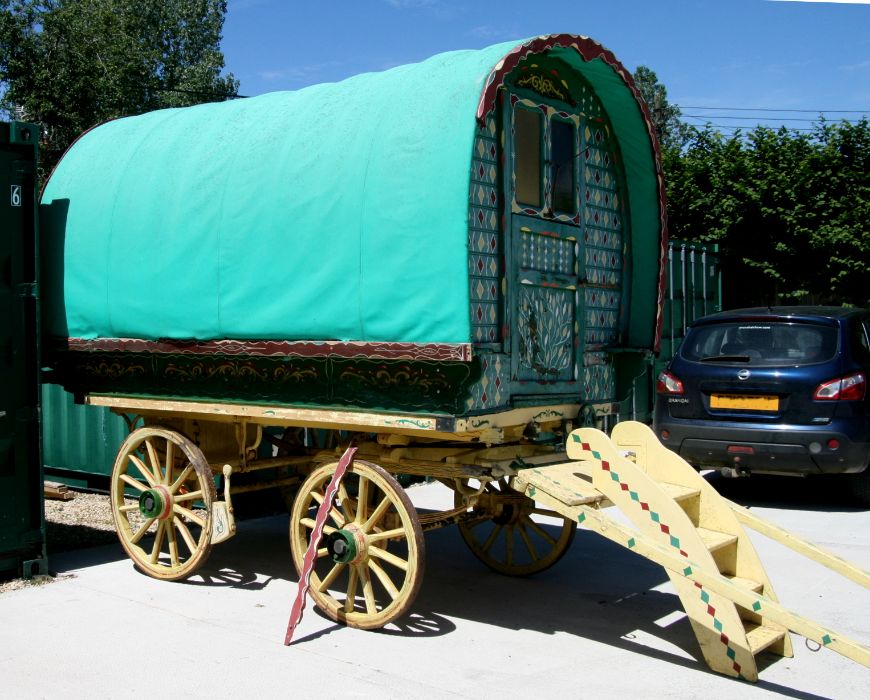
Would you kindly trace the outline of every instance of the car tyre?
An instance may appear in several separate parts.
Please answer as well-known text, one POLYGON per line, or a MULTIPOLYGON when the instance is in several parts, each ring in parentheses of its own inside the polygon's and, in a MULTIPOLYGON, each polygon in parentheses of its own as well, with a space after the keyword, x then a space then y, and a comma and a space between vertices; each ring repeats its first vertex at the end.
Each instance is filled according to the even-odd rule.
POLYGON ((870 507, 870 465, 863 472, 856 474, 846 475, 850 482, 850 491, 855 500, 861 505, 866 507, 870 507))

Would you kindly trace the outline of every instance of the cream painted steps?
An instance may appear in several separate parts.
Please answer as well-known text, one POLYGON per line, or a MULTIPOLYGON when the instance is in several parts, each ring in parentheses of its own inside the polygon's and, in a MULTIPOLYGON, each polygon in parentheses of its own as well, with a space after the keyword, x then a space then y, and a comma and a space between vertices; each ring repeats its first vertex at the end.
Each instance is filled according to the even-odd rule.
POLYGON ((756 655, 766 649, 788 657, 792 653, 788 629, 870 669, 870 648, 792 612, 780 605, 741 523, 865 587, 870 588, 870 573, 720 497, 688 464, 662 446, 645 425, 627 422, 618 424, 612 440, 598 430, 585 428, 571 433, 566 446, 570 462, 521 470, 510 482, 514 489, 594 532, 666 568, 698 638, 703 655, 713 670, 748 680, 757 680, 756 655), (610 517, 605 509, 615 505, 633 524, 610 517))
MULTIPOLYGON (((723 498, 695 469, 676 454, 663 446, 649 427, 639 422, 623 422, 614 428, 611 438, 617 449, 656 481, 669 483, 669 487, 697 491, 692 500, 684 499, 678 501, 701 536, 712 555, 720 572, 728 578, 776 602, 776 594, 751 541, 727 500, 723 498)), ((744 626, 749 647, 754 656, 764 649, 788 658, 793 655, 791 642, 785 626, 764 618, 751 610, 737 606, 737 612, 744 626)))
MULTIPOLYGON (((581 522, 601 509, 615 505, 632 521, 638 532, 680 557, 686 567, 701 568, 717 577, 721 575, 740 588, 772 598, 772 588, 744 532, 735 519, 718 513, 729 506, 712 504, 705 486, 685 477, 653 475, 639 465, 625 458, 605 434, 593 429, 580 429, 569 437, 567 448, 569 463, 522 470, 514 480, 514 488, 581 522)), ((747 608, 741 608, 730 599, 666 567, 696 634, 704 657, 712 669, 725 674, 755 681, 758 675, 755 655, 766 649, 785 655, 792 654, 785 627, 769 622, 747 608)))

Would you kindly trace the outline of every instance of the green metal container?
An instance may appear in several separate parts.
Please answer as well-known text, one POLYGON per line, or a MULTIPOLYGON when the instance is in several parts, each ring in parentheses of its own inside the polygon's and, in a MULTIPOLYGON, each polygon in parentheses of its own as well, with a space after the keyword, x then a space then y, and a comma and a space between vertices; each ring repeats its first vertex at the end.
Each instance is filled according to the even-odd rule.
POLYGON ((76 404, 72 395, 57 385, 45 384, 42 389, 42 444, 44 469, 53 479, 74 486, 101 489, 107 488, 117 450, 128 434, 127 425, 122 418, 105 408, 76 404))
POLYGON ((39 391, 39 306, 37 280, 36 170, 39 130, 37 126, 20 122, 0 123, 0 578, 27 577, 47 572, 43 500, 43 480, 40 454, 39 391))

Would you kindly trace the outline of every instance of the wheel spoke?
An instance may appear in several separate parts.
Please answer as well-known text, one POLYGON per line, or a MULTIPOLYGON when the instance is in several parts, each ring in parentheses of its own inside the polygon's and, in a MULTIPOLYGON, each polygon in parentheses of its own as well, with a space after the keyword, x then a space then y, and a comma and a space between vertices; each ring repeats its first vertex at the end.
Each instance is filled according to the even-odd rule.
POLYGON ((179 566, 178 546, 176 533, 174 527, 167 527, 166 530, 168 537, 168 541, 171 566, 175 567, 179 566))
POLYGON ((408 571, 409 565, 407 560, 402 559, 394 554, 378 547, 370 546, 368 550, 370 556, 376 557, 404 571, 408 571))
POLYGON ((349 577, 347 591, 347 595, 344 606, 345 613, 349 613, 353 612, 355 606, 356 592, 358 581, 358 571, 357 566, 350 566, 349 577))
POLYGON ((203 498, 203 492, 201 489, 194 491, 179 495, 174 496, 173 499, 175 503, 187 502, 199 500, 203 498))
POLYGON ((174 464, 174 454, 175 444, 171 441, 167 441, 165 468, 163 479, 163 485, 169 485, 173 478, 174 464))
POLYGON ((363 583, 363 592, 367 613, 371 615, 378 613, 371 578, 367 568, 361 568, 360 573, 363 583))
POLYGON ((118 507, 118 511, 124 513, 132 512, 137 510, 138 512, 139 508, 138 502, 134 504, 128 504, 118 507))
POLYGON ((131 544, 137 544, 145 534, 150 527, 154 522, 157 518, 149 518, 142 524, 137 532, 132 536, 130 540, 131 544))
POLYGON ((488 552, 492 547, 496 539, 503 528, 503 525, 499 524, 496 524, 489 536, 482 546, 482 551, 488 552))
POLYGON ((158 525, 158 527, 153 544, 149 560, 152 565, 156 564, 160 553, 164 538, 166 525, 166 520, 161 520, 158 525))
POLYGON ((369 568, 374 572, 392 600, 395 600, 399 595, 399 591, 383 568, 374 560, 369 560, 368 563, 369 568))
POLYGON ((346 563, 336 563, 326 577, 322 579, 317 589, 321 593, 325 592, 347 565, 346 563))
POLYGON ((366 533, 370 532, 373 527, 377 524, 386 513, 392 503, 388 495, 385 494, 384 497, 375 509, 371 515, 362 526, 362 530, 366 533))
POLYGON ((518 529, 520 536, 524 543, 533 561, 539 558, 536 550, 522 521, 518 525, 518 529))
POLYGON ((382 541, 405 536, 405 532, 404 528, 397 528, 381 532, 375 532, 367 535, 367 540, 369 543, 382 541))
POLYGON ((129 459, 146 480, 149 486, 152 487, 158 485, 154 475, 136 455, 130 453, 129 459))
POLYGON ((173 482, 169 489, 173 495, 179 488, 188 478, 194 469, 193 465, 189 464, 182 472, 180 476, 173 482))
MULTIPOLYGON (((311 518, 303 518, 299 521, 301 525, 313 530, 316 524, 315 520, 311 518)), ((338 529, 328 525, 324 525, 323 533, 327 535, 331 534, 338 529)))
POLYGON ((352 500, 347 492, 345 484, 342 482, 339 486, 339 495, 341 502, 341 509, 345 519, 345 522, 351 522, 355 520, 355 517, 352 500))
POLYGON ((523 522, 538 535, 552 546, 555 546, 558 541, 539 525, 529 518, 523 522))
POLYGON ((157 452, 150 438, 146 438, 144 442, 149 458, 150 466, 153 474, 158 483, 162 483, 160 461, 158 457, 157 452))
POLYGON ((189 509, 174 503, 173 508, 173 512, 179 515, 184 516, 199 526, 199 527, 204 529, 206 525, 206 520, 202 519, 189 509))
POLYGON ((185 523, 179 517, 173 517, 173 519, 175 526, 181 534, 190 553, 192 556, 196 551, 196 543, 190 531, 185 523))
MULTIPOLYGON (((346 523, 346 521, 343 514, 341 513, 333 506, 329 512, 331 517, 336 524, 338 528, 342 528, 346 523)), ((313 490, 310 495, 316 500, 319 505, 322 505, 325 495, 313 490)))
POLYGON ((360 476, 358 493, 357 510, 355 520, 357 524, 363 523, 368 510, 368 494, 369 480, 360 476))
POLYGON ((119 479, 128 485, 142 492, 146 491, 148 487, 137 480, 133 478, 126 474, 121 474, 119 479))

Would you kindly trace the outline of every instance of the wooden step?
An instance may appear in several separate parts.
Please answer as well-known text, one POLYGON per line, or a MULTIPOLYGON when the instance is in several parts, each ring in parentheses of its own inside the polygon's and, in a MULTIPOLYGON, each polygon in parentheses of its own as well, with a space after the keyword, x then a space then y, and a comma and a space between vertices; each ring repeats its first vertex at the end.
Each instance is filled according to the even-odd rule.
POLYGON ((746 623, 746 637, 752 654, 756 655, 773 644, 783 639, 786 635, 786 631, 758 625, 750 623, 746 623))
POLYGON ((748 589, 761 594, 763 587, 763 583, 751 579, 735 576, 727 575, 726 573, 725 577, 734 583, 748 589))
POLYGON ((665 493, 674 501, 679 502, 701 495, 700 489, 666 482, 659 482, 659 484, 665 493))
POLYGON ((711 553, 717 550, 737 542, 739 536, 699 527, 696 529, 704 544, 711 553))
POLYGON ((531 468, 521 470, 515 478, 530 485, 569 506, 586 505, 596 503, 604 505, 606 499, 604 495, 592 486, 591 479, 587 474, 588 470, 584 467, 582 462, 568 462, 561 464, 531 468))

